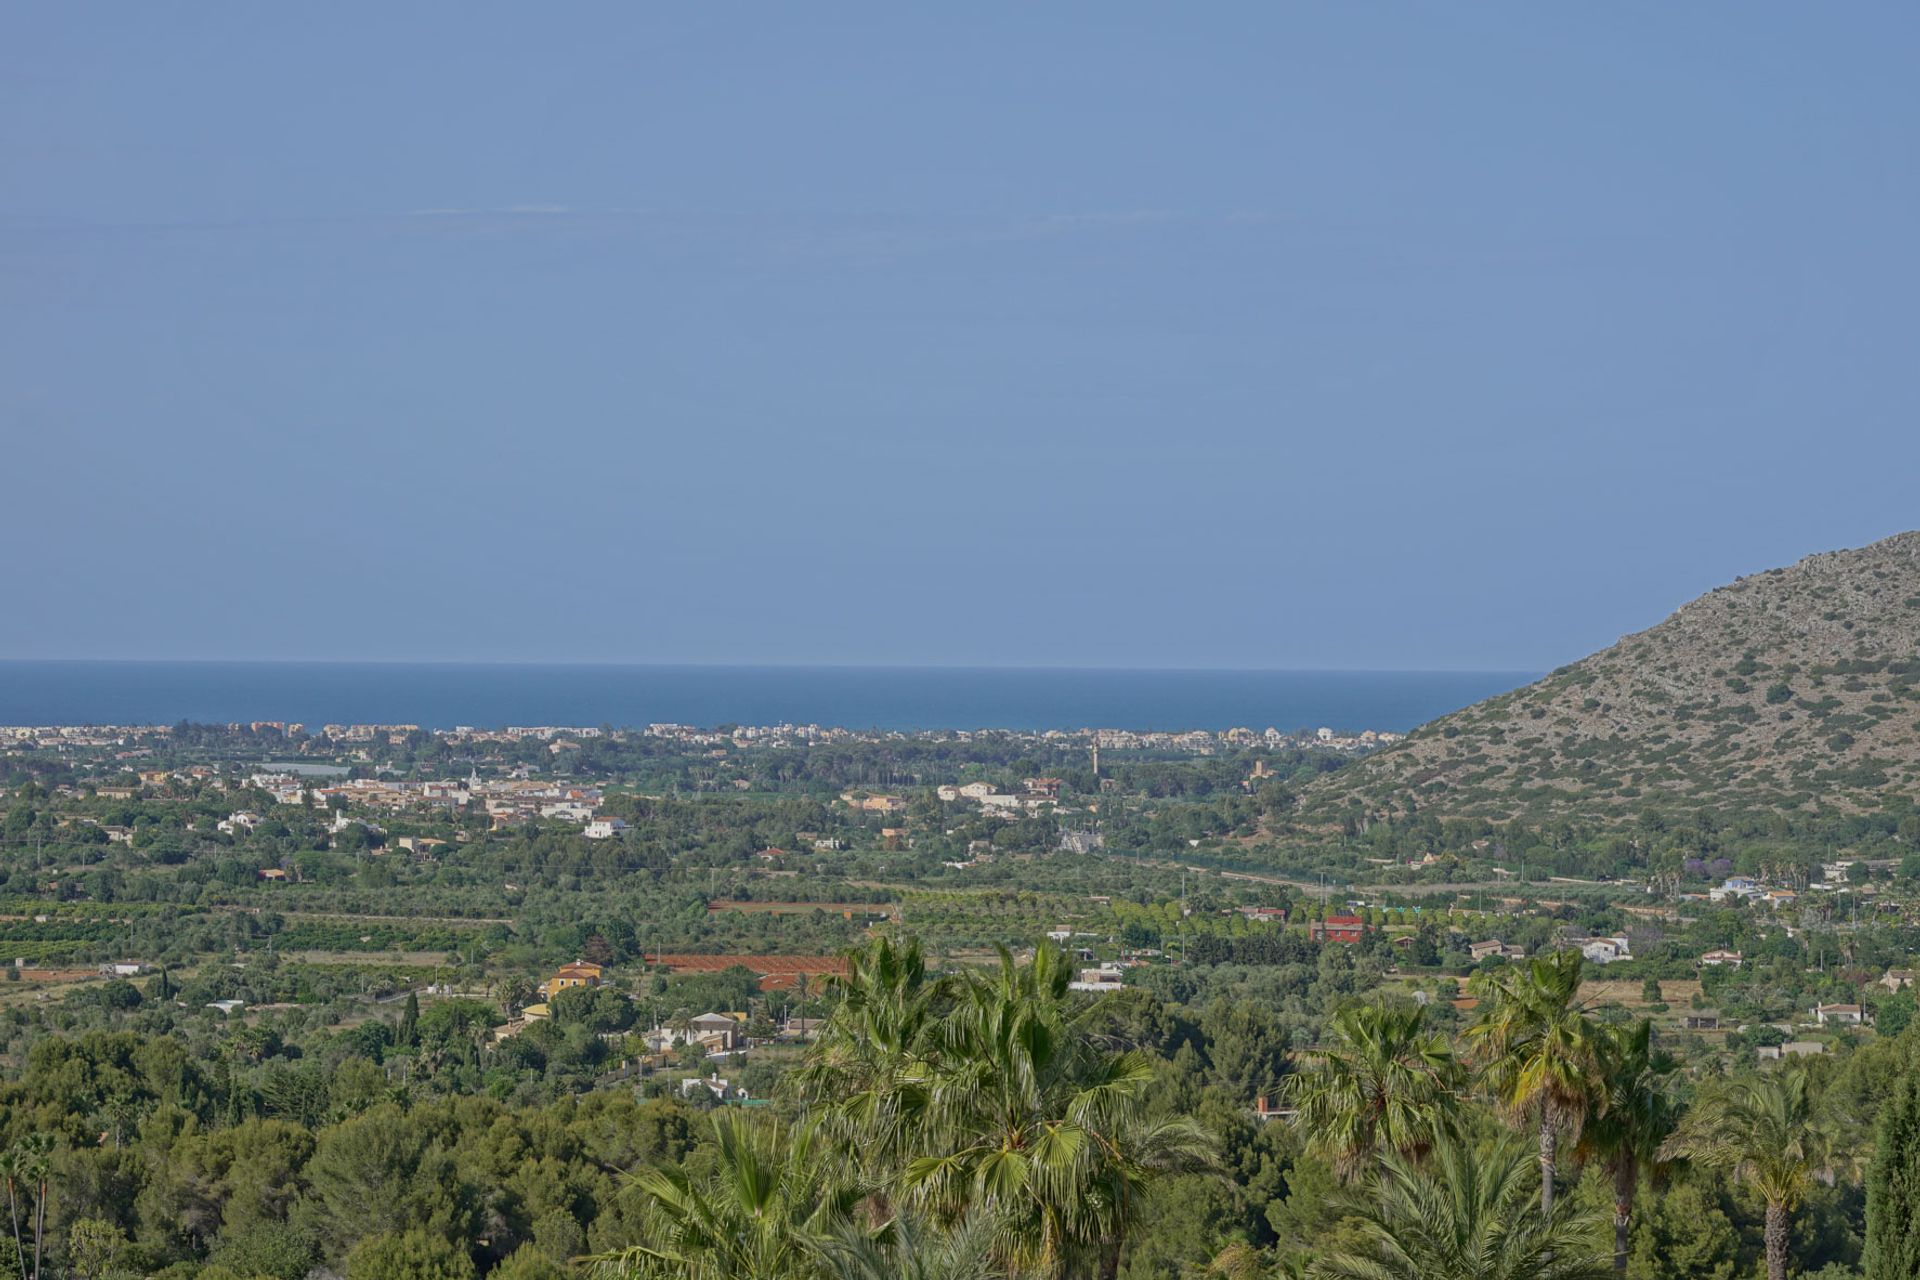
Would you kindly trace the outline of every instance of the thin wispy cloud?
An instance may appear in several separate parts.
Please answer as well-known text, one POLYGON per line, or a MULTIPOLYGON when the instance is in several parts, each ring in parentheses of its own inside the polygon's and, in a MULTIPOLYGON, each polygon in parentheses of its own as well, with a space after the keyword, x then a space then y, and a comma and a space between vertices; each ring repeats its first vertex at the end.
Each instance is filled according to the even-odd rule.
POLYGON ((379 235, 384 230, 416 237, 485 238, 556 234, 659 239, 684 248, 704 243, 774 261, 839 261, 871 264, 1077 238, 1206 228, 1253 227, 1278 221, 1261 211, 1197 212, 1162 209, 1091 210, 1022 214, 903 214, 872 211, 790 214, 695 208, 679 210, 527 201, 487 206, 433 205, 395 211, 280 217, 191 218, 167 221, 110 221, 70 215, 0 210, 0 237, 19 247, 70 237, 164 235, 252 235, 359 229, 379 235))
POLYGON ((1166 210, 1144 209, 1114 212, 1090 212, 1054 214, 1042 220, 1044 226, 1065 227, 1087 226, 1091 227, 1147 225, 1170 222, 1182 217, 1177 212, 1166 210))
POLYGON ((487 207, 434 207, 409 210, 398 216, 415 218, 493 216, 506 215, 566 215, 575 212, 571 207, 559 204, 530 204, 487 207))

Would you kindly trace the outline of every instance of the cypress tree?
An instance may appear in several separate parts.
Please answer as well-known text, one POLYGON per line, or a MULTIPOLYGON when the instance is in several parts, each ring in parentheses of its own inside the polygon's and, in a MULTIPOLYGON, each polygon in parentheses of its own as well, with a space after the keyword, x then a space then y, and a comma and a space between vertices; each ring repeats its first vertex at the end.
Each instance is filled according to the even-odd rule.
POLYGON ((244 1122, 251 1110, 248 1085, 239 1072, 235 1071, 232 1062, 226 1062, 225 1067, 225 1118, 228 1126, 236 1126, 244 1122))
POLYGON ((1867 1225, 1863 1265, 1867 1280, 1907 1280, 1920 1275, 1920 1073, 1909 1073, 1883 1112, 1876 1134, 1876 1148, 1867 1180, 1867 1225))
POLYGON ((397 1029, 396 1044, 401 1047, 412 1047, 417 1043, 420 1008, 416 993, 410 991, 397 1029))

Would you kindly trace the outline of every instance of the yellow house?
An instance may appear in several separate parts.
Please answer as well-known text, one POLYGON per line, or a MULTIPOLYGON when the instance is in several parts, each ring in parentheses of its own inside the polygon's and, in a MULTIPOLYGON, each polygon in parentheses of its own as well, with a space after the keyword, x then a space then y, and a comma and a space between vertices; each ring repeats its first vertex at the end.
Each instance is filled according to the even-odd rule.
POLYGON ((581 987, 597 987, 601 983, 603 968, 599 964, 577 961, 559 968, 553 976, 539 987, 540 995, 549 1000, 560 991, 581 987))

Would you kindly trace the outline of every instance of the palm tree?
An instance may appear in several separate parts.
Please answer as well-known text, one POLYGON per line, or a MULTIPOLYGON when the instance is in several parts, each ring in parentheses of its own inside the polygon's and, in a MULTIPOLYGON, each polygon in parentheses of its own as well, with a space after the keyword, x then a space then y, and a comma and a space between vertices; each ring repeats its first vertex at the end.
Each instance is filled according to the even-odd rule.
POLYGON ((503 1018, 511 1019, 534 995, 533 985, 527 978, 520 976, 509 976, 501 979, 494 984, 493 993, 499 1004, 503 1018))
POLYGON ((1308 1149, 1328 1159, 1342 1179, 1351 1179, 1370 1166, 1381 1151, 1395 1151, 1417 1163, 1453 1123, 1451 1108, 1458 1071, 1445 1036, 1425 1029, 1425 1011, 1417 1006, 1352 1005, 1335 1014, 1332 1024, 1340 1043, 1320 1054, 1310 1069, 1287 1078, 1286 1090, 1298 1109, 1302 1128, 1310 1134, 1308 1149))
MULTIPOLYGON (((34 1247, 31 1280, 41 1279, 47 1192, 52 1166, 53 1138, 45 1132, 35 1132, 19 1140, 10 1156, 10 1166, 20 1180, 33 1185, 35 1192, 33 1215, 34 1247)), ((29 1274, 23 1266, 21 1274, 24 1280, 29 1274)))
POLYGON ((1082 1185, 1092 1221, 1098 1224, 1098 1261, 1101 1280, 1116 1280, 1124 1247, 1139 1225, 1142 1207, 1155 1184, 1168 1176, 1217 1170, 1217 1138, 1205 1127, 1189 1119, 1159 1119, 1148 1115, 1138 1092, 1095 1099, 1076 1121, 1087 1128, 1096 1152, 1092 1176, 1082 1185))
POLYGON ((1382 1156, 1377 1196, 1359 1209, 1360 1225, 1371 1247, 1362 1253, 1340 1253, 1315 1261, 1308 1272, 1316 1280, 1601 1280, 1609 1271, 1596 1246, 1597 1218, 1527 1211, 1533 1187, 1524 1146, 1503 1141, 1483 1157, 1459 1139, 1444 1139, 1434 1149, 1426 1169, 1396 1151, 1382 1156))
POLYGON ((817 1274, 825 1240, 845 1220, 858 1191, 836 1183, 810 1130, 804 1127, 787 1135, 773 1125, 757 1125, 737 1110, 714 1117, 717 1165, 709 1176, 697 1183, 683 1165, 642 1171, 634 1179, 648 1199, 643 1243, 586 1259, 588 1274, 603 1280, 811 1280, 817 1274))
POLYGON ((824 1244, 826 1274, 836 1280, 1000 1280, 1008 1274, 993 1262, 994 1231, 984 1218, 972 1218, 943 1233, 913 1215, 903 1215, 872 1235, 845 1226, 824 1244))
POLYGON ((1676 1159, 1661 1149, 1677 1125, 1679 1110, 1667 1087, 1675 1064, 1670 1057, 1652 1047, 1652 1022, 1643 1020, 1637 1024, 1604 1028, 1598 1041, 1600 1105, 1583 1129, 1576 1151, 1577 1159, 1597 1161, 1610 1174, 1614 1189, 1614 1271, 1626 1271, 1631 1221, 1641 1173, 1646 1172, 1659 1179, 1676 1159))
MULTIPOLYGON (((926 1083, 935 1067, 937 1014, 951 991, 946 979, 929 974, 917 939, 898 945, 884 937, 849 956, 849 972, 832 985, 840 998, 793 1085, 802 1099, 819 1103, 822 1128, 878 1183, 897 1173, 909 1155, 912 1136, 927 1103, 926 1083)), ((887 1216, 884 1204, 876 1204, 876 1222, 887 1216)))
POLYGON ((1268 1274, 1268 1266, 1260 1252, 1245 1242, 1236 1242, 1228 1246, 1212 1258, 1203 1275, 1216 1280, 1259 1280, 1268 1274))
POLYGON ((1661 1148, 1663 1155, 1687 1157, 1709 1168, 1725 1170, 1755 1190, 1765 1202, 1764 1243, 1769 1280, 1785 1280, 1788 1219, 1819 1173, 1828 1168, 1832 1149, 1831 1133, 1814 1111, 1805 1073, 1796 1071, 1742 1079, 1706 1096, 1661 1148))
POLYGON ((1575 1136, 1595 1102, 1591 1083, 1598 1069, 1595 1027, 1576 1006, 1584 957, 1577 951, 1565 951, 1512 968, 1488 981, 1489 999, 1482 1018, 1465 1032, 1471 1058, 1481 1069, 1489 1090, 1511 1117, 1536 1120, 1539 1134, 1540 1200, 1542 1217, 1552 1217, 1558 1138, 1565 1132, 1575 1136))
POLYGON ((19 1217, 18 1200, 20 1185, 31 1181, 30 1165, 31 1159, 23 1144, 17 1143, 0 1158, 0 1169, 5 1178, 16 1256, 16 1274, 24 1279, 27 1275, 23 1242, 19 1217))
POLYGON ((1188 1119, 1160 1119, 1147 1113, 1144 1095, 1154 1075, 1150 1060, 1138 1052, 1107 1053, 1096 1048, 1064 1004, 1070 971, 1063 952, 1048 943, 1023 967, 1003 949, 993 977, 968 976, 958 1007, 938 1026, 938 1046, 921 1082, 927 1100, 918 1138, 929 1149, 906 1164, 903 1183, 915 1202, 946 1221, 972 1211, 997 1219, 1002 1231, 999 1259, 1012 1267, 1056 1276, 1075 1261, 1092 1260, 1104 1276, 1116 1275, 1122 1250, 1153 1184, 1165 1175, 1209 1169, 1215 1159, 1213 1135, 1188 1119))
POLYGON ((140 1118, 142 1109, 139 1101, 129 1090, 119 1090, 107 1099, 100 1108, 100 1118, 112 1136, 113 1147, 119 1150, 127 1133, 136 1127, 140 1118))

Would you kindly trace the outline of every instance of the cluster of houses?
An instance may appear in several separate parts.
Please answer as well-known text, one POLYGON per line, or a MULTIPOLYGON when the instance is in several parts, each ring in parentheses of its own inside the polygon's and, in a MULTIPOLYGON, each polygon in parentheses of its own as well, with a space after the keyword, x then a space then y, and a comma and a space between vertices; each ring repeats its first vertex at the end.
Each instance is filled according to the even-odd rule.
POLYGON ((502 729, 482 729, 471 726, 456 726, 450 730, 439 731, 436 735, 451 742, 465 744, 495 743, 510 744, 531 740, 549 742, 598 738, 605 733, 600 727, 574 726, 509 726, 502 729))
MULTIPOLYGON (((1860 1003, 1817 1003, 1809 1012, 1808 1020, 1798 1025, 1840 1030, 1872 1026, 1874 1022, 1872 1008, 1860 1003)), ((1778 1044, 1755 1046, 1756 1059, 1764 1062, 1824 1054, 1830 1049, 1824 1040, 1790 1039, 1778 1044)), ((1890 967, 1874 984, 1896 993, 1913 986, 1920 977, 1920 970, 1890 967)), ((1739 968, 1745 961, 1741 952, 1723 949, 1704 952, 1697 962, 1703 967, 1739 968)), ((1710 1010, 1685 1014, 1683 1024, 1689 1030, 1722 1030, 1723 1022, 1719 1015, 1710 1010)), ((1774 1023, 1775 1028, 1790 1035, 1796 1028, 1792 1023, 1774 1023)))
POLYGON ((1217 733, 1200 730, 1177 732, 1142 732, 1108 729, 1090 731, 1095 743, 1103 749, 1177 750, 1206 756, 1221 748, 1245 749, 1263 746, 1276 749, 1305 741, 1336 750, 1368 750, 1399 741, 1404 735, 1393 732, 1367 730, 1358 732, 1338 731, 1330 727, 1321 727, 1309 733, 1289 734, 1270 726, 1261 733, 1245 727, 1234 727, 1217 733))
MULTIPOLYGON (((1873 1025, 1871 1012, 1860 1004, 1846 1003, 1823 1004, 1815 1005, 1811 1012, 1812 1025, 1822 1028, 1853 1028, 1873 1025)), ((1829 1044, 1818 1040, 1794 1039, 1775 1045, 1760 1045, 1755 1048, 1755 1059, 1762 1062, 1821 1055, 1828 1052, 1829 1044)), ((1785 1030, 1792 1030, 1784 1024, 1775 1024, 1785 1030)))
POLYGON ((483 779, 475 775, 463 780, 396 781, 388 779, 315 779, 285 772, 257 772, 248 778, 249 785, 270 795, 279 805, 356 805, 393 812, 422 809, 458 810, 479 802, 496 828, 542 819, 587 823, 595 819, 604 795, 599 787, 566 782, 520 778, 483 779))
MULTIPOLYGON (((858 731, 807 723, 705 728, 673 723, 650 724, 641 730, 610 730, 585 726, 510 726, 490 729, 467 726, 431 730, 416 724, 325 724, 315 728, 302 723, 262 720, 226 724, 228 732, 284 740, 302 751, 371 761, 376 746, 403 747, 425 734, 452 745, 513 745, 538 740, 555 758, 581 749, 583 742, 605 736, 622 742, 636 736, 662 739, 722 756, 735 749, 803 746, 842 741, 929 739, 964 742, 979 739, 1029 741, 1050 747, 1094 750, 1097 773, 1099 749, 1147 750, 1209 757, 1223 750, 1284 747, 1306 742, 1337 750, 1360 752, 1398 741, 1402 734, 1375 731, 1349 732, 1326 727, 1310 732, 1284 733, 1271 726, 1261 733, 1241 726, 1223 731, 1140 732, 1120 729, 933 731, 858 731)), ((0 726, 0 748, 16 744, 23 748, 62 751, 109 749, 117 762, 153 754, 154 744, 172 732, 168 726, 0 726)), ((734 786, 751 785, 742 779, 733 779, 734 786)))
MULTIPOLYGON (((1329 727, 1321 727, 1314 732, 1314 740, 1318 745, 1337 750, 1351 751, 1370 750, 1376 747, 1389 745, 1400 740, 1404 735, 1392 732, 1363 731, 1356 734, 1338 733, 1329 727)), ((1268 729, 1268 735, 1273 734, 1274 730, 1268 729)))
POLYGON ((136 735, 145 733, 164 734, 171 731, 167 726, 144 727, 124 726, 0 726, 0 740, 42 748, 79 747, 99 748, 125 745, 136 735))
POLYGON ((1039 810, 1057 805, 1063 784, 1061 779, 1050 777, 1026 778, 1021 792, 1003 792, 995 784, 979 781, 958 785, 942 785, 936 788, 936 795, 943 803, 970 802, 989 812, 1015 813, 1039 810))
MULTIPOLYGON (((587 839, 613 839, 625 834, 628 825, 623 819, 599 812, 604 796, 600 787, 523 778, 447 780, 404 783, 377 779, 329 779, 317 785, 313 779, 286 773, 255 773, 247 784, 270 795, 279 806, 312 805, 335 809, 331 828, 336 834, 355 822, 380 835, 382 829, 364 820, 347 816, 347 806, 359 805, 391 812, 422 809, 461 810, 474 803, 481 804, 493 831, 522 826, 537 820, 578 823, 587 839)), ((217 823, 219 833, 244 837, 267 820, 259 812, 239 809, 217 823)))
POLYGON ((199 765, 181 769, 140 770, 134 773, 135 782, 129 783, 116 779, 109 781, 98 780, 75 783, 57 783, 51 789, 52 796, 61 799, 84 799, 89 795, 102 799, 129 800, 140 799, 145 792, 161 790, 177 780, 190 782, 211 781, 218 785, 216 771, 209 766, 199 765))
MULTIPOLYGON (((1798 899, 1796 891, 1784 888, 1769 887, 1750 877, 1734 876, 1726 879, 1723 884, 1710 889, 1705 899, 1710 902, 1740 901, 1760 903, 1776 909, 1794 905, 1798 899)), ((1699 895, 1680 895, 1684 899, 1697 899, 1699 895)))
MULTIPOLYGON (((1263 733, 1241 726, 1222 731, 1199 730, 1142 732, 1119 729, 1052 730, 1026 733, 1005 730, 865 733, 838 727, 783 722, 775 725, 711 728, 675 723, 653 723, 638 731, 640 735, 692 747, 787 746, 860 739, 933 737, 962 741, 985 737, 1028 739, 1050 743, 1093 744, 1112 749, 1180 750, 1207 755, 1221 748, 1280 747, 1306 740, 1338 749, 1357 749, 1390 744, 1404 735, 1388 732, 1346 732, 1323 727, 1310 733, 1290 734, 1269 726, 1263 733)), ((306 723, 261 720, 227 724, 230 732, 295 739, 306 736, 341 745, 401 744, 424 731, 419 724, 323 724, 310 734, 306 723)), ((110 747, 127 745, 142 737, 163 737, 171 731, 166 725, 99 725, 91 726, 0 726, 0 740, 45 746, 110 747)), ((607 731, 593 726, 512 726, 493 728, 459 725, 451 728, 424 730, 437 738, 455 744, 514 744, 529 740, 552 743, 573 742, 604 736, 607 731)), ((614 738, 626 738, 626 731, 615 731, 614 738)))
MULTIPOLYGON (((642 1068, 666 1065, 673 1051, 691 1044, 711 1059, 745 1052, 755 1044, 812 1039, 819 1031, 821 1020, 789 1016, 778 1027, 771 1037, 760 1039, 749 1038, 747 1013, 710 1011, 672 1025, 659 1025, 641 1034, 648 1054, 639 1064, 642 1068)), ((598 988, 604 983, 604 966, 578 959, 560 967, 536 988, 540 1001, 524 1006, 518 1015, 493 1031, 496 1042, 520 1033, 531 1024, 552 1017, 551 1001, 563 991, 598 988)))
POLYGON ((841 794, 840 800, 858 813, 889 815, 904 813, 908 806, 906 800, 898 795, 849 791, 841 794))

